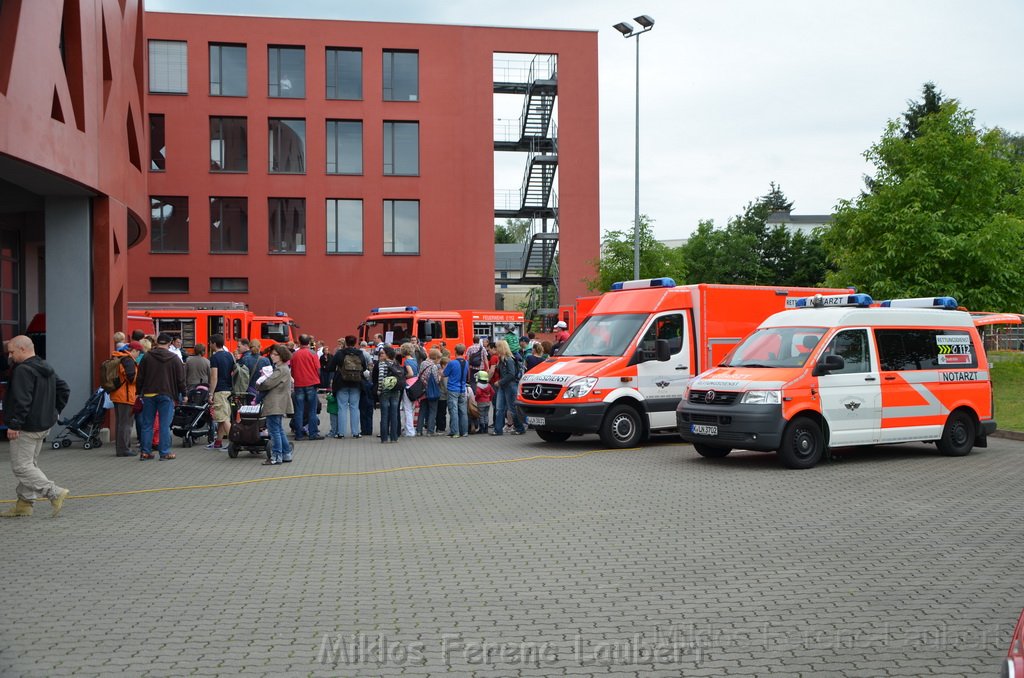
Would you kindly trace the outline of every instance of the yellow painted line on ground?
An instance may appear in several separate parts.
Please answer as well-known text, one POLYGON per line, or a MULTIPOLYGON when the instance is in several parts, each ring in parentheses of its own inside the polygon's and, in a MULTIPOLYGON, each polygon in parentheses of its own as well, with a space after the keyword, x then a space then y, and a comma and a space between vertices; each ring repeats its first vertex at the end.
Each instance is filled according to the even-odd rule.
MULTIPOLYGON (((421 470, 456 468, 509 464, 542 460, 571 460, 597 454, 641 451, 646 448, 598 449, 567 455, 537 455, 508 459, 415 465, 363 471, 300 474, 284 476, 275 476, 230 482, 133 490, 70 496, 66 499, 81 500, 190 490, 215 489, 281 481, 317 478, 335 478, 369 476, 421 470)), ((0 504, 12 504, 16 500, 0 500, 0 504)))

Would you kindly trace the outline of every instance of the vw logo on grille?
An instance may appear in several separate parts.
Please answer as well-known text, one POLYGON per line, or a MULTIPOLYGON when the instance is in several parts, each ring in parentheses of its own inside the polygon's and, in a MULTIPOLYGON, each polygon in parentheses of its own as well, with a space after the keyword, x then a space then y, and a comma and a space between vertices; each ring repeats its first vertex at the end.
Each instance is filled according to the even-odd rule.
POLYGON ((706 403, 713 403, 716 398, 716 393, 713 389, 706 392, 704 399, 706 403))
POLYGON ((543 393, 543 387, 539 384, 534 387, 532 394, 532 399, 538 400, 542 397, 543 393))

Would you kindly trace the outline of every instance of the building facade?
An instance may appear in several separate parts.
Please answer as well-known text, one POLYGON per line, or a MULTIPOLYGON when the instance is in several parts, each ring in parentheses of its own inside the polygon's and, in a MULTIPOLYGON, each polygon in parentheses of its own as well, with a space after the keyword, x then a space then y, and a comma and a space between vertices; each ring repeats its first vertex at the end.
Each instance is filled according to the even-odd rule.
MULTIPOLYGON (((544 211, 545 225, 530 237, 550 249, 557 226, 558 296, 567 304, 583 293, 599 251, 597 32, 147 13, 146 18, 146 108, 149 232, 129 256, 130 300, 149 302, 195 300, 242 301, 258 312, 286 311, 310 332, 329 339, 353 332, 372 306, 415 305, 424 308, 492 308, 495 303, 494 219, 499 212, 495 204, 495 96, 501 76, 495 74, 496 54, 533 54, 557 61, 557 143, 549 127, 542 131, 543 152, 527 161, 543 168, 549 202, 557 185, 557 208, 544 211)), ((525 207, 531 186, 529 165, 519 198, 525 207)))
POLYGON ((129 290, 127 286, 129 248, 145 239, 149 212, 145 160, 144 72, 146 60, 141 1, 135 0, 0 0, 0 334, 4 340, 24 331, 35 314, 44 313, 50 319, 45 348, 47 358, 73 388, 68 412, 76 411, 96 385, 95 366, 110 353, 112 332, 124 327, 129 290))

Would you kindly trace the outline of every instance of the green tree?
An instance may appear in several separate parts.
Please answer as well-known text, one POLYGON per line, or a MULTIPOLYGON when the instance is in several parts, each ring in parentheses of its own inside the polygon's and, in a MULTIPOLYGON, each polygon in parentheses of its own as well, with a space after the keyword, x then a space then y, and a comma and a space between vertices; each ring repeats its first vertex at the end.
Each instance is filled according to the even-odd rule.
POLYGON ((813 286, 822 283, 826 270, 826 262, 817 234, 805 235, 799 232, 791 233, 782 225, 768 227, 767 220, 770 215, 779 211, 790 212, 793 204, 776 184, 771 183, 769 192, 746 206, 743 213, 731 219, 724 229, 718 230, 711 221, 703 221, 682 249, 688 272, 688 281, 733 284, 787 285, 813 286))
MULTIPOLYGON (((597 278, 586 280, 589 290, 597 292, 609 291, 613 282, 633 280, 634 254, 634 235, 631 229, 627 231, 610 231, 606 233, 602 242, 601 257, 596 266, 598 273, 597 278)), ((650 225, 654 222, 646 215, 640 215, 640 278, 673 277, 678 283, 685 279, 685 268, 680 248, 671 248, 655 239, 650 225)))
POLYGON ((495 224, 495 244, 512 244, 525 242, 526 237, 532 225, 532 221, 528 219, 511 219, 506 219, 505 224, 495 224))
POLYGON ((839 203, 833 224, 823 241, 836 270, 827 278, 830 285, 854 285, 878 298, 951 295, 973 310, 1020 310, 1024 305, 1024 168, 1013 137, 1000 130, 980 130, 975 127, 972 111, 964 110, 956 100, 949 100, 919 120, 917 136, 907 138, 899 121, 890 121, 880 141, 864 153, 876 169, 870 192, 839 203))
POLYGON ((922 101, 907 100, 908 110, 902 114, 903 120, 901 130, 903 138, 908 140, 917 138, 920 134, 921 122, 925 116, 939 112, 942 104, 945 100, 943 93, 937 89, 933 82, 926 82, 922 88, 922 101))

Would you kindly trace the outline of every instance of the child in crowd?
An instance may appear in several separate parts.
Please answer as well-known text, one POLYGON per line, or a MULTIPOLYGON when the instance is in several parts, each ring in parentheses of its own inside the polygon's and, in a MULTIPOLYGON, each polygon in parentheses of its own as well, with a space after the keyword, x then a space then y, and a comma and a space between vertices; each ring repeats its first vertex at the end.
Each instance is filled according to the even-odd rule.
POLYGON ((489 383, 489 374, 487 370, 482 370, 477 373, 476 378, 475 399, 479 413, 479 417, 475 423, 479 432, 483 434, 488 434, 488 424, 490 416, 490 408, 494 395, 494 389, 489 383))
POLYGON ((328 438, 334 438, 340 435, 339 423, 338 419, 339 415, 339 406, 334 394, 328 391, 326 398, 327 410, 330 420, 330 430, 328 434, 328 438))

